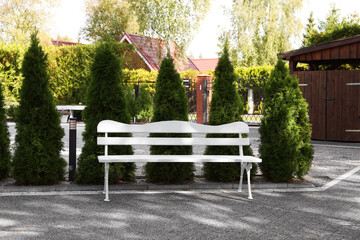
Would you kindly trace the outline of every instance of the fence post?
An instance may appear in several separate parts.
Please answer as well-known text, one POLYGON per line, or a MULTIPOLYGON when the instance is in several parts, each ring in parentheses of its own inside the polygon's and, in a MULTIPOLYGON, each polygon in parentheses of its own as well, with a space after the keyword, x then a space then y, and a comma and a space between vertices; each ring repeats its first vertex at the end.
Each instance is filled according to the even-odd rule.
POLYGON ((248 109, 248 114, 253 115, 254 111, 254 107, 253 94, 253 89, 248 89, 248 105, 249 111, 248 109))
POLYGON ((212 94, 211 90, 212 86, 212 77, 209 75, 204 74, 197 76, 196 96, 197 96, 196 102, 197 122, 197 123, 201 124, 205 124, 208 122, 209 118, 210 102, 211 102, 212 94))
POLYGON ((71 117, 69 123, 69 181, 74 181, 74 178, 76 170, 76 131, 77 121, 76 117, 71 117))

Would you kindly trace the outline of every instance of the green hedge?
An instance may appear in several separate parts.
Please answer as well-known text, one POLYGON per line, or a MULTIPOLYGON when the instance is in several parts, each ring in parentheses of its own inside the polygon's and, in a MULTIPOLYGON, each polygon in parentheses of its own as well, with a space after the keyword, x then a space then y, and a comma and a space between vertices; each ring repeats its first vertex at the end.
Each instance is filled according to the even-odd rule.
MULTIPOLYGON (((57 104, 74 104, 85 103, 85 98, 86 90, 90 81, 90 67, 92 63, 94 55, 95 45, 77 45, 75 46, 63 46, 59 47, 51 46, 45 46, 43 47, 48 56, 49 62, 48 70, 50 78, 50 88, 57 104)), ((5 105, 17 105, 19 101, 19 91, 23 79, 20 70, 26 48, 25 46, 0 44, 0 81, 4 88, 5 105)), ((133 70, 125 69, 133 67, 128 65, 123 65, 123 84, 129 86, 146 83, 152 94, 155 92, 155 86, 157 75, 157 71, 153 71, 149 72, 143 69, 133 70)), ((269 75, 273 67, 271 66, 259 66, 248 68, 235 68, 235 75, 239 78, 258 78, 269 75)), ((132 45, 112 43, 117 55, 120 56, 121 62, 128 62, 130 54, 125 54, 133 49, 132 45)), ((197 75, 205 73, 214 76, 214 71, 202 72, 192 70, 188 70, 180 73, 181 78, 189 78, 194 79, 197 75)), ((243 87, 241 84, 237 87, 243 87)))
MULTIPOLYGON (((95 45, 81 45, 56 47, 52 46, 42 46, 47 55, 49 63, 48 70, 50 78, 50 88, 57 104, 75 104, 84 103, 86 91, 88 85, 90 81, 90 67, 93 61, 95 45)), ((23 79, 20 70, 26 48, 25 46, 0 44, 0 80, 4 87, 4 96, 6 105, 17 105, 19 101, 19 91, 21 87, 23 79)), ((128 56, 126 53, 133 50, 133 45, 113 43, 112 46, 119 57, 125 62, 128 56)), ((122 66, 125 67, 132 67, 130 66, 122 66)))
POLYGON ((5 105, 11 105, 19 101, 19 93, 22 83, 23 77, 22 79, 21 69, 22 63, 26 49, 26 46, 14 45, 8 45, 0 44, 0 80, 4 89, 4 93, 3 91, 5 105))

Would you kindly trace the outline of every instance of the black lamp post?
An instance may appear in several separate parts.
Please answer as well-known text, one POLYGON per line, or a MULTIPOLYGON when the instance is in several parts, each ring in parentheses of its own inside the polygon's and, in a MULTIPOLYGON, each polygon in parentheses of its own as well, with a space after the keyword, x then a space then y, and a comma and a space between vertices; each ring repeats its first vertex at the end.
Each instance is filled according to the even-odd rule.
POLYGON ((74 181, 74 177, 76 169, 76 133, 77 121, 76 117, 71 117, 69 123, 69 181, 74 181))

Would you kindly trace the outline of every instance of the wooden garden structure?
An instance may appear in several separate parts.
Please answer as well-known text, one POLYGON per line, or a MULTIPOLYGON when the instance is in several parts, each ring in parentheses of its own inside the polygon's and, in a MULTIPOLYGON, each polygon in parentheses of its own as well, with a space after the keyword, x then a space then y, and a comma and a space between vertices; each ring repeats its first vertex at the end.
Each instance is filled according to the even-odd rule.
POLYGON ((316 45, 278 54, 284 59, 289 61, 290 72, 298 77, 300 88, 309 105, 309 110, 310 120, 312 124, 312 139, 320 140, 360 142, 360 39, 360 35, 352 37, 316 45), (308 64, 306 69, 298 67, 298 63, 304 63, 308 64))

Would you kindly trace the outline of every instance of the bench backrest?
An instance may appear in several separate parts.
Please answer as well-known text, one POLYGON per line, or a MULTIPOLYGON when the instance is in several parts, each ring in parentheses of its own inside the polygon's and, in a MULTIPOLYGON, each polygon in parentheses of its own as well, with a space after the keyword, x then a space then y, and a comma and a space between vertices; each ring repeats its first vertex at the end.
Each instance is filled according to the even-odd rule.
POLYGON ((243 122, 237 122, 221 125, 214 126, 210 125, 205 125, 182 121, 164 121, 138 125, 132 124, 126 124, 110 120, 103 120, 98 124, 97 131, 99 133, 105 133, 105 137, 98 137, 97 140, 98 145, 104 145, 106 150, 108 145, 169 145, 167 146, 176 145, 196 145, 219 146, 239 146, 240 155, 243 155, 242 146, 251 144, 249 138, 243 138, 242 134, 249 134, 249 128, 247 124, 243 122), (210 133, 217 134, 239 134, 239 137, 234 138, 214 137, 216 138, 194 137, 146 137, 148 136, 140 137, 114 137, 107 135, 110 133, 171 133, 206 134, 210 133))

